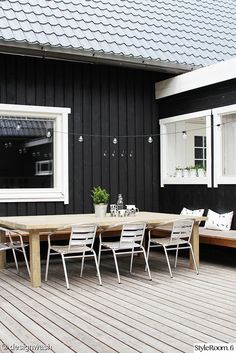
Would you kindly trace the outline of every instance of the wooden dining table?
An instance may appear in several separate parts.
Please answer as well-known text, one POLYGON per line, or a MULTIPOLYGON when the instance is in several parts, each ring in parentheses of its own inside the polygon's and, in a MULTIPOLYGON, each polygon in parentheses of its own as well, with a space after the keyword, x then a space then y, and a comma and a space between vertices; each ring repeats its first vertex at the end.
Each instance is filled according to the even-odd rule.
MULTIPOLYGON (((0 226, 11 229, 16 229, 27 232, 29 236, 30 270, 31 268, 31 283, 32 287, 41 287, 41 266, 40 243, 40 235, 44 232, 50 232, 63 227, 81 223, 96 223, 99 228, 105 229, 116 224, 120 224, 128 222, 144 222, 149 226, 156 225, 160 225, 166 222, 171 222, 178 220, 189 218, 194 219, 193 233, 192 236, 191 241, 197 264, 199 266, 199 222, 206 219, 205 217, 201 217, 185 216, 173 214, 148 212, 137 212, 134 216, 122 217, 111 217, 109 213, 104 217, 100 218, 95 216, 95 214, 74 214, 52 215, 26 216, 0 217, 0 226)), ((4 252, 0 252, 0 268, 4 268, 6 263, 6 258, 4 252)), ((5 234, 2 230, 0 233, 0 241, 5 242, 5 234)), ((194 262, 190 254, 190 268, 194 269, 194 262)))

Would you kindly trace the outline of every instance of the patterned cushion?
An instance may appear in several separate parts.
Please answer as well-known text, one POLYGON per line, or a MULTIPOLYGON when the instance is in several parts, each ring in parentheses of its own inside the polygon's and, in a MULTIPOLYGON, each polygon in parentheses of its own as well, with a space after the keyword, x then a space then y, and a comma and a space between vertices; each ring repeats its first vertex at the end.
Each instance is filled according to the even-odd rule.
POLYGON ((205 228, 208 229, 219 230, 223 231, 226 230, 230 230, 233 216, 233 211, 228 213, 222 214, 217 213, 209 209, 207 215, 208 219, 205 223, 205 228))
POLYGON ((186 208, 183 208, 180 214, 183 215, 187 215, 187 216, 191 215, 196 216, 202 216, 204 212, 204 209, 190 210, 186 208))

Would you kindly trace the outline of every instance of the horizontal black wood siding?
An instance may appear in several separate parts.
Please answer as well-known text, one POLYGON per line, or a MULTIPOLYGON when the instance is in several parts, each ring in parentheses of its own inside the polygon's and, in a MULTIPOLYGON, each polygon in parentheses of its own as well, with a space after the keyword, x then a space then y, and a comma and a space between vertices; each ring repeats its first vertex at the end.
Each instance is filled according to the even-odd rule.
MULTIPOLYGON (((236 215, 236 185, 221 185, 217 188, 207 188, 207 186, 199 185, 167 185, 163 188, 160 188, 160 211, 167 212, 179 213, 183 207, 194 209, 200 208, 211 209, 221 213, 233 210, 236 215)), ((236 80, 231 80, 222 83, 209 86, 170 97, 164 98, 157 101, 159 119, 163 118, 208 109, 234 104, 236 104, 236 80)), ((233 218, 233 228, 236 229, 236 216, 233 218)))
MULTIPOLYGON (((124 68, 68 62, 4 55, 0 55, 0 103, 67 107, 71 108, 72 112, 69 118, 69 133, 116 135, 155 134, 158 130, 158 124, 154 91, 154 83, 167 77, 162 74, 124 68)), ((142 210, 157 210, 159 199, 159 150, 158 143, 149 144, 141 138, 122 138, 117 145, 112 144, 112 139, 106 138, 85 138, 83 143, 78 143, 78 136, 69 135, 69 179, 70 201, 68 206, 58 202, 16 203, 0 203, 0 216, 76 213, 90 212, 93 210, 90 192, 92 185, 101 185, 108 189, 111 196, 110 202, 116 202, 118 192, 123 194, 125 203, 134 203, 142 210), (124 157, 120 156, 124 150, 124 157), (114 150, 115 156, 111 157, 114 150), (106 150, 107 156, 103 156, 106 150)))

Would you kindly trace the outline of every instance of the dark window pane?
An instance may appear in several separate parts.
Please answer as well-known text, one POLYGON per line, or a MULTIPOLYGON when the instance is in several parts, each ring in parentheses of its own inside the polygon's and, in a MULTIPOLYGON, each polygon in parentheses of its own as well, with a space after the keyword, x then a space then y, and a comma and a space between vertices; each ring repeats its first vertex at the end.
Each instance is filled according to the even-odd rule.
POLYGON ((202 147, 203 145, 203 137, 201 136, 194 136, 194 143, 195 147, 202 147))
POLYGON ((204 166, 203 160, 195 160, 195 166, 197 166, 203 168, 204 166))
POLYGON ((195 148, 195 159, 202 159, 203 157, 203 149, 199 148, 195 148))
POLYGON ((0 169, 0 188, 50 188, 54 187, 53 178, 53 129, 54 123, 51 119, 29 118, 1 117, 0 122, 0 156, 1 160, 0 169))
POLYGON ((206 135, 205 137, 204 135, 204 147, 208 146, 207 145, 206 135))

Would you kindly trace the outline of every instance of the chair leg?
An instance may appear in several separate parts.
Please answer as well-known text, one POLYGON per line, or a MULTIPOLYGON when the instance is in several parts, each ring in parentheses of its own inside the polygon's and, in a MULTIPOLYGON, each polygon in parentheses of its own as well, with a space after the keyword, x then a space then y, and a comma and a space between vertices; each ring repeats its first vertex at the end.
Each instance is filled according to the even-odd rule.
POLYGON ((114 258, 115 265, 118 279, 118 280, 119 285, 121 283, 120 278, 119 270, 117 260, 116 255, 114 250, 112 250, 114 258))
POLYGON ((85 252, 83 252, 83 258, 82 256, 81 266, 80 277, 82 277, 84 265, 84 258, 85 252))
POLYGON ((19 268, 17 259, 15 250, 16 249, 12 248, 13 255, 16 267, 17 273, 19 273, 19 268))
POLYGON ((147 254, 146 256, 145 250, 143 246, 141 246, 141 247, 143 251, 145 261, 146 267, 145 265, 145 269, 147 269, 150 281, 151 279, 152 281, 152 279, 149 266, 148 261, 147 254))
POLYGON ((94 250, 92 249, 91 248, 92 254, 93 252, 96 267, 98 279, 99 279, 99 284, 102 285, 101 276, 100 277, 100 272, 99 268, 96 254, 94 250))
POLYGON ((63 254, 61 254, 63 267, 64 271, 65 278, 66 282, 66 285, 68 290, 70 289, 69 284, 67 272, 66 266, 65 259, 63 254))
POLYGON ((47 258, 46 264, 45 277, 45 281, 49 280, 48 279, 48 272, 49 268, 50 254, 50 247, 48 247, 47 258))
POLYGON ((169 260, 166 248, 167 247, 163 246, 166 258, 169 270, 171 278, 173 278, 172 272, 169 260))
POLYGON ((179 245, 177 245, 176 251, 175 262, 174 266, 176 269, 178 256, 179 245))
POLYGON ((193 251, 192 246, 193 245, 189 244, 190 245, 190 249, 192 256, 195 268, 197 274, 198 276, 199 272, 196 262, 195 256, 193 251))
POLYGON ((99 244, 98 257, 98 266, 100 267, 101 252, 102 245, 100 240, 99 244))
POLYGON ((130 264, 130 273, 132 273, 133 261, 134 253, 134 249, 132 249, 131 257, 130 264))
POLYGON ((22 248, 22 249, 25 261, 28 273, 30 278, 31 278, 31 272, 29 267, 28 260, 26 254, 25 247, 22 248))

